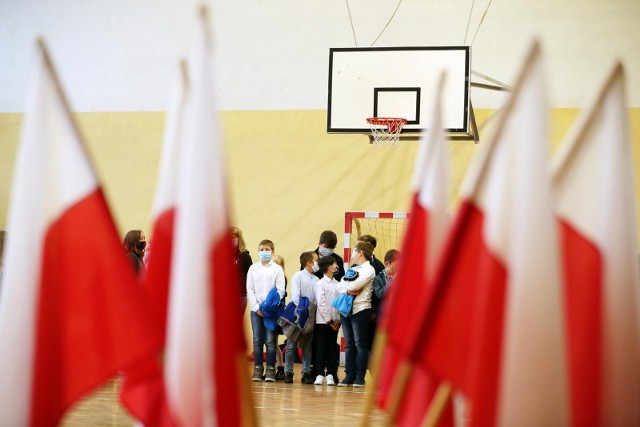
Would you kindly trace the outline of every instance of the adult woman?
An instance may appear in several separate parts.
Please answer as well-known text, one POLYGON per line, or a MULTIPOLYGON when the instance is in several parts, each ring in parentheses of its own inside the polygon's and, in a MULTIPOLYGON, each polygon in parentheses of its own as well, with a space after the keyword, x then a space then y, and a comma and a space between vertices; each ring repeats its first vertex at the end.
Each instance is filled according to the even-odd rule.
POLYGON ((130 230, 126 235, 123 241, 123 246, 131 263, 133 268, 139 277, 145 272, 145 265, 143 261, 144 252, 146 247, 146 238, 142 230, 130 230))
POLYGON ((239 288, 240 294, 240 301, 243 312, 243 314, 246 309, 247 296, 246 289, 246 283, 247 273, 253 262, 250 254, 246 247, 246 245, 241 228, 236 227, 231 227, 230 231, 233 247, 234 245, 234 262, 240 278, 239 288))

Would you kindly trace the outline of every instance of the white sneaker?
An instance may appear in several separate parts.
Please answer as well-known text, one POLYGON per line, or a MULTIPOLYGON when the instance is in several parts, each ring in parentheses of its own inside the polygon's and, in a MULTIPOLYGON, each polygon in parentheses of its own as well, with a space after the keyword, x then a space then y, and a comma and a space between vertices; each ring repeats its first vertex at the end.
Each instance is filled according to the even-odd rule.
POLYGON ((324 377, 321 375, 317 375, 317 376, 314 382, 314 385, 322 385, 323 383, 324 377))
POLYGON ((333 377, 330 373, 326 378, 326 382, 327 386, 335 386, 335 382, 333 377))

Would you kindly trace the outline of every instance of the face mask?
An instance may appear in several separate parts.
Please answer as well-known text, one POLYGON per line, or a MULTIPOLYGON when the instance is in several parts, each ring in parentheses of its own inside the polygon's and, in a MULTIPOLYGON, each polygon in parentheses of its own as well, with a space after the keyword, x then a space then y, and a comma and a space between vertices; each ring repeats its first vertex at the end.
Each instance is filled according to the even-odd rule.
POLYGON ((351 257, 351 261, 353 261, 356 257, 359 252, 355 249, 352 252, 351 257))
POLYGON ((326 247, 319 246, 319 248, 318 249, 320 254, 324 257, 328 256, 332 254, 333 254, 334 250, 329 248, 324 248, 326 247))
POLYGON ((272 255, 271 251, 259 251, 259 256, 261 261, 265 262, 271 260, 272 256, 272 255))
POLYGON ((315 261, 312 266, 312 270, 315 274, 319 269, 319 267, 317 261, 315 261))
POLYGON ((137 248, 141 251, 145 249, 146 245, 146 241, 139 241, 137 245, 137 248))

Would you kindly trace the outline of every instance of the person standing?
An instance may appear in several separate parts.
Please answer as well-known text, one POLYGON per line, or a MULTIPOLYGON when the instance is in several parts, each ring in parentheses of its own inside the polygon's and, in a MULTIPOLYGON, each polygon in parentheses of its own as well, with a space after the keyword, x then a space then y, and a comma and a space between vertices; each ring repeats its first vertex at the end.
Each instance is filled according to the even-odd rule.
MULTIPOLYGON (((307 297, 310 304, 315 302, 316 297, 315 292, 315 284, 318 280, 314 273, 318 270, 318 257, 316 252, 303 252, 300 256, 300 264, 302 269, 296 272, 292 278, 291 296, 291 300, 298 308, 301 297, 307 297)), ((299 340, 289 339, 287 341, 285 360, 285 383, 293 383, 293 369, 295 354, 299 345, 302 350, 302 373, 301 382, 304 384, 313 384, 313 378, 311 375, 312 353, 312 335, 308 334, 309 336, 301 334, 299 340)), ((307 319, 307 322, 315 322, 315 319, 307 319)))
POLYGON ((146 238, 142 230, 130 230, 125 236, 123 242, 123 246, 134 270, 139 278, 143 276, 145 272, 145 265, 143 259, 146 246, 146 238))
POLYGON ((247 274, 246 288, 248 301, 251 311, 251 321, 253 336, 254 370, 252 381, 262 381, 264 372, 263 359, 263 351, 266 344, 266 356, 267 368, 265 381, 270 382, 275 381, 276 371, 275 367, 276 359, 277 333, 266 328, 263 320, 264 315, 260 309, 260 304, 266 301, 269 294, 275 288, 281 300, 285 294, 285 282, 283 269, 272 260, 275 247, 272 241, 266 239, 261 241, 258 248, 260 261, 252 265, 247 274))
POLYGON ((326 386, 334 386, 337 379, 337 372, 339 356, 339 348, 337 344, 337 337, 340 326, 340 316, 338 310, 332 306, 332 302, 339 294, 338 283, 333 277, 338 268, 337 263, 330 257, 324 257, 318 261, 319 270, 325 275, 315 283, 317 309, 315 322, 314 339, 316 343, 316 360, 313 364, 316 368, 316 377, 314 385, 322 385, 325 379, 326 372, 326 386))
MULTIPOLYGON (((337 236, 332 230, 326 230, 321 233, 319 239, 318 246, 315 251, 319 258, 330 256, 335 260, 338 266, 338 270, 334 276, 337 281, 340 281, 344 274, 344 261, 341 256, 335 253, 335 249, 337 244, 337 236)), ((315 274, 319 280, 323 277, 322 273, 318 271, 315 274)))
POLYGON ((352 385, 356 387, 364 387, 366 371, 368 366, 369 352, 368 334, 371 317, 371 306, 372 284, 376 272, 369 262, 373 252, 373 246, 367 242, 358 242, 352 252, 351 261, 355 266, 350 269, 341 280, 339 286, 340 293, 346 293, 354 296, 352 311, 349 316, 340 315, 340 319, 346 346, 345 356, 346 360, 346 376, 339 386, 344 387, 352 385))
POLYGON ((230 231, 232 243, 234 248, 234 264, 239 275, 240 279, 240 301, 243 315, 246 310, 247 301, 246 280, 249 269, 253 263, 250 253, 247 249, 242 230, 237 227, 231 227, 230 231))

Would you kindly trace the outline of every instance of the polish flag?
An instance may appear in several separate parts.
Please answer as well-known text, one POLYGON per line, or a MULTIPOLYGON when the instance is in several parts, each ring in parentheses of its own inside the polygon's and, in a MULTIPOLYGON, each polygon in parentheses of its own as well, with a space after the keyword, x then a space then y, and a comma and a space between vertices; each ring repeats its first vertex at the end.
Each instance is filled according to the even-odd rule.
POLYGON ((590 108, 585 111, 554 159, 552 183, 556 200, 556 208, 561 226, 567 312, 572 420, 574 425, 626 426, 640 425, 640 353, 638 253, 636 242, 636 220, 633 164, 625 99, 623 67, 617 64, 590 108))
POLYGON ((202 9, 201 31, 191 68, 191 88, 185 112, 185 130, 178 167, 173 245, 171 255, 170 288, 165 366, 164 370, 170 409, 179 426, 203 426, 253 424, 254 419, 245 354, 245 340, 243 332, 241 310, 233 251, 229 231, 230 226, 224 154, 220 127, 214 101, 216 95, 213 80, 214 65, 206 10, 202 9))
POLYGON ((134 273, 127 260, 101 188, 43 43, 38 41, 21 141, 15 168, 8 223, 7 248, 0 300, 0 426, 57 426, 65 412, 81 397, 125 369, 145 359, 156 347, 159 339, 148 322, 149 315, 142 290, 137 286, 134 273))
POLYGON ((173 245, 175 209, 177 196, 176 187, 181 144, 184 133, 183 124, 185 106, 188 94, 188 77, 186 62, 182 61, 168 112, 157 188, 153 210, 154 223, 152 229, 153 247, 143 285, 149 299, 149 304, 154 313, 153 320, 162 337, 162 344, 155 357, 148 360, 146 364, 126 373, 121 392, 121 401, 134 416, 146 426, 174 426, 167 401, 160 354, 165 344, 170 274, 171 270, 171 254, 173 245))
POLYGON ((442 247, 447 226, 449 159, 442 126, 441 108, 446 75, 442 74, 438 82, 434 99, 434 114, 429 132, 421 141, 416 159, 412 188, 414 194, 410 220, 401 251, 401 265, 385 302, 377 336, 378 345, 382 345, 380 368, 374 379, 377 383, 377 404, 382 409, 389 409, 397 415, 394 421, 401 425, 420 424, 431 396, 436 389, 437 382, 428 375, 420 375, 413 373, 410 388, 403 396, 401 409, 396 410, 395 393, 393 387, 400 370, 408 370, 410 347, 407 339, 410 328, 418 319, 418 312, 413 309, 418 301, 426 297, 429 280, 442 247), (411 395, 418 399, 408 399, 411 395))
POLYGON ((471 401, 471 425, 482 426, 548 425, 563 426, 569 422, 559 249, 556 220, 553 215, 547 167, 547 111, 539 46, 536 42, 528 54, 510 97, 491 136, 481 145, 462 189, 462 204, 435 277, 433 292, 425 306, 419 309, 424 313, 412 356, 418 363, 465 394, 471 401))

